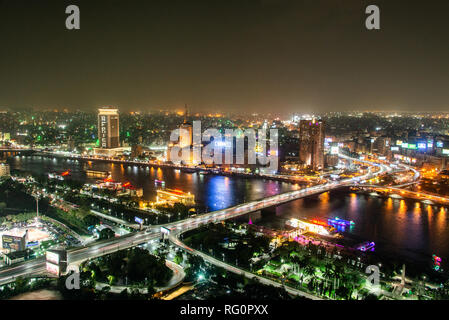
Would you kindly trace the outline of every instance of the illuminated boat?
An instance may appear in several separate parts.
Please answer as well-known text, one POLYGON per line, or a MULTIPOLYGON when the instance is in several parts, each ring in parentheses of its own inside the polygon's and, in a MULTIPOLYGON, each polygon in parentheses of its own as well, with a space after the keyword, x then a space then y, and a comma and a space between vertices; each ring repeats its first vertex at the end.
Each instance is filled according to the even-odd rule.
POLYGON ((328 220, 328 224, 331 225, 336 226, 340 226, 349 227, 355 225, 354 221, 350 221, 338 218, 339 217, 334 217, 336 218, 329 218, 328 220))
POLYGON ((165 181, 160 180, 156 179, 154 181, 156 186, 165 186, 165 181))
POLYGON ((314 233, 322 235, 330 235, 330 230, 331 232, 332 227, 325 222, 320 220, 314 219, 306 219, 302 220, 293 218, 287 221, 286 220, 286 224, 294 228, 302 229, 303 231, 308 232, 314 233))
POLYGON ((364 252, 367 251, 374 251, 375 247, 375 243, 374 242, 366 241, 356 246, 356 249, 364 252))

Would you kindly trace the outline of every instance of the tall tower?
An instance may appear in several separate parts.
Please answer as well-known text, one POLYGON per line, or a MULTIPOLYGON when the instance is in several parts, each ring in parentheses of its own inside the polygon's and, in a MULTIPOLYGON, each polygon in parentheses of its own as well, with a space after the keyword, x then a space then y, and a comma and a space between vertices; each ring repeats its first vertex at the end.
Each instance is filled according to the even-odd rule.
POLYGON ((300 140, 299 159, 307 166, 315 170, 322 170, 324 167, 324 139, 325 135, 324 130, 324 123, 320 120, 316 120, 315 118, 310 120, 300 120, 300 140))
POLYGON ((120 147, 119 132, 119 117, 118 108, 108 107, 98 109, 98 135, 100 142, 100 147, 106 149, 116 148, 120 147))
POLYGON ((188 122, 188 112, 187 103, 185 106, 184 118, 184 122, 180 125, 180 129, 184 129, 188 132, 188 136, 187 137, 182 135, 180 137, 179 143, 179 147, 183 148, 184 147, 191 146, 193 143, 193 128, 192 123, 188 122))

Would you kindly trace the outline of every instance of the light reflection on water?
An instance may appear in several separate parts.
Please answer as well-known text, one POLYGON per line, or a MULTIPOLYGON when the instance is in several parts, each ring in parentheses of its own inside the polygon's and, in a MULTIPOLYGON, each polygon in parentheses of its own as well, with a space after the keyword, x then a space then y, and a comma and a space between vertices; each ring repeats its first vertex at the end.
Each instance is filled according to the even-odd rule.
POLYGON ((330 192, 328 195, 324 194, 320 196, 295 201, 277 207, 275 218, 262 217, 258 215, 252 215, 252 223, 278 228, 284 227, 286 219, 295 218, 317 218, 323 220, 337 217, 347 220, 353 220, 355 225, 350 232, 355 238, 373 241, 376 243, 376 251, 397 254, 421 262, 428 262, 432 254, 436 254, 442 257, 444 262, 445 258, 449 260, 449 230, 448 209, 437 205, 424 204, 414 200, 404 199, 381 198, 364 194, 338 192, 330 192))
MULTIPOLYGON (((384 198, 353 193, 336 193, 330 192, 316 197, 298 200, 276 207, 276 218, 266 221, 256 213, 250 216, 254 223, 280 227, 284 225, 286 219, 307 217, 323 219, 339 217, 343 219, 355 221, 355 226, 350 232, 358 237, 376 242, 376 251, 383 250, 425 262, 434 253, 443 258, 443 263, 449 259, 449 236, 448 209, 437 205, 430 205, 411 200, 384 198)), ((154 200, 156 193, 155 179, 164 180, 167 188, 179 189, 193 193, 197 201, 205 205, 209 211, 217 210, 234 205, 299 188, 289 184, 273 181, 209 175, 203 176, 196 173, 191 174, 171 169, 165 169, 153 167, 137 169, 127 166, 93 162, 89 164, 79 161, 70 161, 62 159, 53 159, 38 157, 14 157, 7 160, 13 168, 21 168, 36 173, 71 170, 73 179, 95 182, 95 179, 86 179, 84 171, 86 167, 98 170, 111 171, 114 180, 129 181, 134 185, 143 188, 145 200, 154 200)), ((250 217, 243 217, 247 222, 250 217)))
POLYGON ((197 173, 185 173, 178 169, 154 167, 146 167, 131 166, 97 162, 72 161, 67 159, 56 158, 54 159, 37 156, 19 157, 8 158, 12 169, 21 169, 36 173, 60 172, 70 169, 72 179, 88 182, 94 182, 98 179, 85 177, 84 169, 90 169, 111 172, 112 178, 117 181, 129 181, 132 185, 143 188, 143 199, 148 200, 155 200, 156 192, 155 179, 165 181, 166 188, 177 189, 193 193, 196 200, 210 211, 218 210, 244 202, 298 189, 298 186, 275 181, 211 175, 202 176, 197 173))

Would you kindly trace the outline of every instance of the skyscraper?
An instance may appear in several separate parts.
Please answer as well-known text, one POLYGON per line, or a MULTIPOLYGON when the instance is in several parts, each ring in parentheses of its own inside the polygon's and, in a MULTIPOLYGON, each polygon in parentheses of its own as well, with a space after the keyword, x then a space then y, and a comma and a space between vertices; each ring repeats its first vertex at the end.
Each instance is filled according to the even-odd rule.
POLYGON ((185 105, 184 120, 184 122, 180 125, 180 129, 182 130, 186 130, 188 132, 188 136, 180 134, 179 147, 183 148, 188 146, 192 146, 193 142, 193 128, 192 124, 188 120, 188 112, 187 105, 185 105))
POLYGON ((300 120, 299 126, 300 128, 300 133, 299 140, 300 145, 299 152, 299 158, 302 163, 307 166, 315 170, 322 170, 324 167, 324 139, 325 135, 324 130, 324 123, 320 120, 313 119, 311 120, 300 120))
POLYGON ((100 148, 107 149, 117 148, 120 147, 119 132, 119 118, 118 109, 110 107, 99 108, 98 121, 98 135, 100 143, 100 148))
POLYGON ((193 164, 193 127, 192 123, 188 121, 188 112, 187 105, 185 105, 184 119, 183 123, 179 127, 180 131, 179 140, 176 142, 170 142, 168 146, 167 153, 167 160, 177 162, 181 157, 182 152, 178 152, 178 156, 173 156, 172 153, 175 149, 173 149, 174 147, 183 149, 188 151, 188 156, 183 159, 180 163, 187 164, 193 164))

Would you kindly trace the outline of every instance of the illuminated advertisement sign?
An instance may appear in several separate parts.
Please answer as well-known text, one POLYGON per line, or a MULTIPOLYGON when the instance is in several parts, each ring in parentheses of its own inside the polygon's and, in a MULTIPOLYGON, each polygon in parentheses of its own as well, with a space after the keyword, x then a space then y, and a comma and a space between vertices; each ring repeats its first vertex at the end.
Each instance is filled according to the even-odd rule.
POLYGON ((332 146, 330 150, 330 153, 333 154, 338 154, 339 150, 339 147, 337 146, 332 146))
POLYGON ((228 148, 232 147, 232 142, 228 141, 215 141, 214 145, 216 146, 214 147, 224 148, 228 148))
POLYGON ((442 149, 442 153, 448 155, 449 155, 449 149, 442 149))
POLYGON ((401 147, 404 148, 408 148, 408 143, 402 143, 401 147))
POLYGON ((442 148, 443 146, 443 142, 441 141, 437 141, 436 146, 438 148, 442 148))
POLYGON ((25 242, 25 236, 21 237, 8 235, 2 235, 2 247, 5 249, 11 249, 16 251, 20 251, 25 250, 26 243, 25 242))
POLYGON ((107 117, 108 116, 102 115, 100 117, 100 144, 102 148, 107 148, 107 126, 108 122, 107 117))
POLYGON ((48 262, 46 264, 46 268, 47 272, 48 272, 55 275, 59 276, 60 270, 59 266, 55 264, 48 262))
POLYGON ((402 146, 403 143, 402 140, 397 140, 396 143, 396 145, 401 146, 402 146))
POLYGON ((39 241, 31 241, 33 242, 28 242, 26 246, 26 247, 30 247, 37 246, 39 245, 39 241))
POLYGON ((391 147, 391 151, 399 151, 399 147, 395 146, 393 147, 391 147))
POLYGON ((56 252, 47 251, 46 254, 46 261, 49 262, 53 263, 58 265, 60 260, 59 258, 59 254, 55 253, 56 252))
POLYGON ((416 144, 408 144, 408 149, 417 149, 416 144))
POLYGON ((140 217, 135 217, 134 221, 135 219, 135 223, 136 222, 140 224, 144 223, 143 222, 143 219, 139 218, 140 217))
POLYGON ((418 143, 418 149, 426 149, 426 143, 418 143))
POLYGON ((428 142, 427 145, 428 148, 433 148, 433 142, 428 142))

